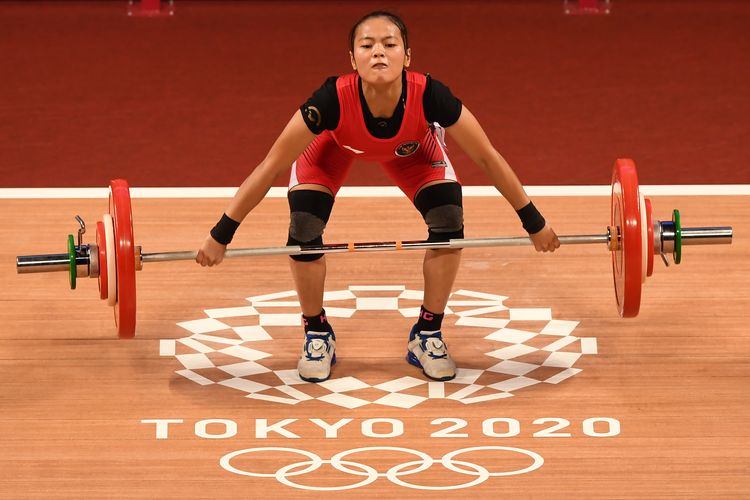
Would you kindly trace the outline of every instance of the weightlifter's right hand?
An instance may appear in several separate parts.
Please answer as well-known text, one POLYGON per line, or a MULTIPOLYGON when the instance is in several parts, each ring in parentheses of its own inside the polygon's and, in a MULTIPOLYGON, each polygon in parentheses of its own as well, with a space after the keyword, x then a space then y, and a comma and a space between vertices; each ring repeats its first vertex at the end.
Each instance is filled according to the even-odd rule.
POLYGON ((220 264, 223 261, 227 246, 219 243, 209 234, 204 241, 197 254, 195 261, 203 267, 209 266, 209 267, 220 264))

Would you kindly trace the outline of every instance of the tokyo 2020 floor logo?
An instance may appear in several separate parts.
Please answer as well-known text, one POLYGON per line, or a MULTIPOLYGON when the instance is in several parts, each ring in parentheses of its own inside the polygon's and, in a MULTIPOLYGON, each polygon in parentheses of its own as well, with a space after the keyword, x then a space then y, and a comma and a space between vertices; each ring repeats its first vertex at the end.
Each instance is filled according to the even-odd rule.
MULTIPOLYGON (((487 348, 466 362, 452 349, 458 367, 456 379, 446 382, 435 382, 425 378, 417 369, 404 364, 404 371, 387 380, 371 381, 335 368, 330 379, 317 385, 300 380, 296 371, 296 361, 301 349, 302 337, 299 312, 278 312, 300 310, 295 291, 284 291, 246 298, 246 303, 236 307, 204 310, 205 317, 179 322, 178 326, 190 333, 185 338, 160 340, 160 355, 175 358, 183 366, 175 373, 201 386, 218 385, 233 389, 250 399, 293 405, 315 400, 350 409, 372 404, 403 408, 411 408, 430 399, 451 400, 465 404, 476 404, 511 397, 520 390, 541 384, 558 384, 582 371, 575 366, 583 356, 597 354, 597 338, 574 336, 578 321, 552 319, 549 308, 510 308, 505 305, 506 296, 469 290, 458 290, 450 296, 444 322, 452 325, 444 334, 449 347, 455 344, 454 337, 487 348), (266 351, 277 351, 274 342, 292 346, 293 352, 286 352, 283 360, 266 351)), ((423 291, 407 289, 404 285, 364 285, 324 293, 324 307, 336 330, 340 346, 347 320, 374 313, 383 318, 403 319, 404 323, 403 342, 404 354, 408 329, 417 318, 423 295, 423 291)), ((347 355, 339 350, 339 357, 347 355)))

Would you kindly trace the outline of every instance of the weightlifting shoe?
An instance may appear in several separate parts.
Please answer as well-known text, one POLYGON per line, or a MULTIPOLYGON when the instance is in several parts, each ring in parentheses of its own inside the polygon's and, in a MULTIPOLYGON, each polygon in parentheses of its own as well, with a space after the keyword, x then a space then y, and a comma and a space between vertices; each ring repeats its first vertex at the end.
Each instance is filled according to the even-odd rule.
POLYGON ((334 332, 331 328, 330 331, 322 332, 309 331, 305 333, 305 341, 302 354, 298 363, 298 371, 300 379, 310 382, 322 382, 330 378, 331 366, 336 363, 335 346, 336 341, 334 332))
POLYGON ((422 369, 424 374, 431 379, 439 381, 443 381, 452 380, 456 375, 456 366, 448 353, 446 344, 443 342, 441 331, 418 331, 416 324, 410 332, 408 345, 407 360, 409 363, 422 369))

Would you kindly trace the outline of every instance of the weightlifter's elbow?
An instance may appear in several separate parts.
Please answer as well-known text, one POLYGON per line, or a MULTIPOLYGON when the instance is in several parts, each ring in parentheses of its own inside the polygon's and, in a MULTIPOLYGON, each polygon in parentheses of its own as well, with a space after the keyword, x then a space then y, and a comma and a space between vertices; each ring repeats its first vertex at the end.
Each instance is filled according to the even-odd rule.
POLYGON ((503 169, 506 164, 504 160, 497 150, 492 147, 480 152, 474 159, 475 163, 486 173, 490 173, 494 170, 503 169))

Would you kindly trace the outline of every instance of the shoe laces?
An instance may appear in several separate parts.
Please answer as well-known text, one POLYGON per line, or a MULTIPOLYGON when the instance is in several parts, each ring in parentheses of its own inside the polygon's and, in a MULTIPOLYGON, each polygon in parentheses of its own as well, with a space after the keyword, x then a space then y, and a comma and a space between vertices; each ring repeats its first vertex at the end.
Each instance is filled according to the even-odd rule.
POLYGON ((311 332, 305 333, 306 339, 304 347, 306 359, 312 361, 318 361, 323 359, 330 346, 329 342, 330 334, 322 334, 311 332))
POLYGON ((420 343, 422 350, 426 352, 432 359, 443 359, 448 357, 446 345, 443 343, 441 331, 438 331, 432 332, 416 332, 420 339, 420 343))

